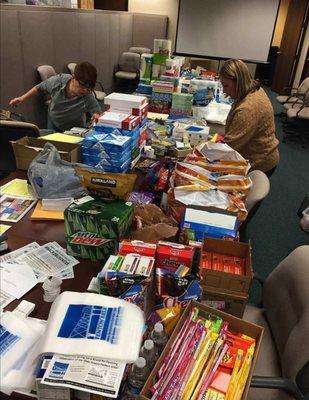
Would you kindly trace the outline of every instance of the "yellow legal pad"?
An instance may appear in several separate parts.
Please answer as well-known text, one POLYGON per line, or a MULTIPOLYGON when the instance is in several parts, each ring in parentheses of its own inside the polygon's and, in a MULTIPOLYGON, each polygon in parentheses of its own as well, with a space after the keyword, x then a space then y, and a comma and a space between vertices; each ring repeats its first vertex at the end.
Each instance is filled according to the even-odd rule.
POLYGON ((17 196, 30 198, 35 199, 31 186, 27 184, 27 180, 17 178, 0 187, 1 193, 1 195, 7 194, 9 195, 13 195, 17 196))
POLYGON ((0 235, 4 234, 11 226, 2 224, 0 224, 0 235))
POLYGON ((84 138, 82 137, 60 133, 53 133, 43 136, 41 136, 40 139, 42 139, 50 141, 55 141, 59 142, 70 143, 75 144, 81 142, 84 138))
POLYGON ((64 220, 64 215, 63 211, 49 211, 51 210, 45 211, 47 210, 42 210, 42 206, 41 201, 38 201, 32 214, 30 218, 32 220, 64 220))

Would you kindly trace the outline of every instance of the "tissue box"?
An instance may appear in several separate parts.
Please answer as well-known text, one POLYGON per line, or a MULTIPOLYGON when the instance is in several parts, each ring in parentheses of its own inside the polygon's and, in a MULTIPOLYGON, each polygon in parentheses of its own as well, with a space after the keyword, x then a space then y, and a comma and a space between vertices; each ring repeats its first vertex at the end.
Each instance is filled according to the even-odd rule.
POLYGON ((119 241, 121 237, 126 236, 130 231, 134 207, 133 203, 115 200, 109 202, 105 202, 102 200, 94 199, 81 204, 72 203, 64 212, 65 230, 67 238, 78 232, 88 231, 88 232, 97 234, 99 238, 113 239, 119 241))

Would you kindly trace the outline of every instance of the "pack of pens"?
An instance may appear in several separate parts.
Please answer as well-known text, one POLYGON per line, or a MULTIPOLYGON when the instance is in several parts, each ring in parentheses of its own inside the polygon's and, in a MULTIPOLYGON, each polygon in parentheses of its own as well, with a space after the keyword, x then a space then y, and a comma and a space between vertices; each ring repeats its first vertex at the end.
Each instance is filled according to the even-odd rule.
POLYGON ((141 394, 142 399, 163 400, 244 400, 247 396, 253 369, 262 337, 263 328, 201 304, 194 301, 187 306, 166 347, 145 385, 141 394))

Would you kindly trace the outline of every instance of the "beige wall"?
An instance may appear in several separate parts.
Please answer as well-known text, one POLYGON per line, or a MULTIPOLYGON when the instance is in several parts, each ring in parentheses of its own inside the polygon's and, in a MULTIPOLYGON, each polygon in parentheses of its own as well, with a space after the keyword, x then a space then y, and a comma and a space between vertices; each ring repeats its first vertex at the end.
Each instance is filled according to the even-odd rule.
POLYGON ((302 49, 300 55, 299 61, 297 67, 295 76, 293 84, 293 87, 298 87, 301 82, 300 81, 305 62, 309 45, 309 26, 307 26, 307 27, 303 44, 302 49))
POLYGON ((290 0, 281 0, 281 1, 278 13, 278 17, 277 22, 275 28, 274 35, 272 43, 272 46, 276 46, 280 47, 281 42, 285 23, 286 21, 288 11, 289 3, 290 5, 290 0))
POLYGON ((167 37, 172 40, 172 47, 174 50, 177 22, 178 8, 179 0, 157 0, 153 1, 149 0, 129 0, 128 5, 128 11, 136 13, 144 13, 164 15, 168 15, 168 28, 167 37))

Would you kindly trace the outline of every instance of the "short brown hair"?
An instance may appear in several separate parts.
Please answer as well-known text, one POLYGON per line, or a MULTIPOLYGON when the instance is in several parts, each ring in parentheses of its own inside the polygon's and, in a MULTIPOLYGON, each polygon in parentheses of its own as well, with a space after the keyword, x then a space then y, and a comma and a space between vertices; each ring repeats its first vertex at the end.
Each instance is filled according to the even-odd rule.
POLYGON ((247 66, 243 61, 235 59, 226 60, 220 69, 219 76, 236 81, 236 99, 238 100, 246 96, 250 92, 258 88, 259 86, 257 82, 251 77, 249 70, 247 66))
POLYGON ((96 83, 97 77, 97 71, 95 67, 91 64, 88 62, 81 62, 76 65, 76 66, 74 70, 74 77, 81 85, 86 87, 90 89, 94 89, 96 83))

